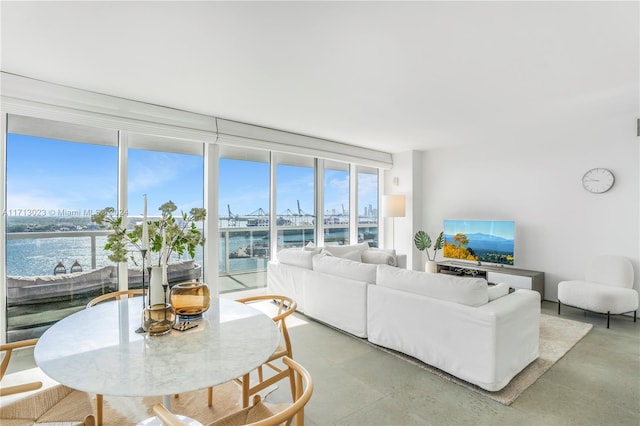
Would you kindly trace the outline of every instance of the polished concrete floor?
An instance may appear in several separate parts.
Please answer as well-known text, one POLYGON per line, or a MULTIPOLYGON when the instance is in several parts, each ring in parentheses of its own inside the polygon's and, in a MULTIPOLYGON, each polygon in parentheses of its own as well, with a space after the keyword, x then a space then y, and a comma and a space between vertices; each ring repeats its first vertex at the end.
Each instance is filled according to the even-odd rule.
MULTIPOLYGON (((309 370, 315 382, 315 391, 305 413, 306 425, 595 425, 640 425, 640 324, 627 317, 612 317, 611 329, 606 329, 606 316, 587 314, 573 308, 563 307, 562 317, 595 324, 593 330, 537 381, 520 395, 511 406, 507 406, 444 379, 363 342, 297 314, 290 329, 295 358, 309 370)), ((542 312, 557 316, 557 304, 543 301, 542 312)))
MULTIPOLYGON (((315 382, 315 391, 305 411, 306 424, 311 426, 322 425, 595 425, 640 425, 640 322, 634 323, 630 317, 613 317, 610 329, 606 329, 606 317, 563 307, 563 317, 594 324, 593 330, 537 381, 520 395, 511 406, 506 406, 456 384, 449 382, 414 365, 378 349, 357 338, 351 337, 296 313, 288 322, 295 358, 309 370, 315 382)), ((266 401, 277 402, 288 395, 288 386, 280 386, 266 401)), ((543 301, 542 312, 557 316, 557 304, 543 301)), ((32 361, 26 352, 15 366, 28 366, 32 361)))

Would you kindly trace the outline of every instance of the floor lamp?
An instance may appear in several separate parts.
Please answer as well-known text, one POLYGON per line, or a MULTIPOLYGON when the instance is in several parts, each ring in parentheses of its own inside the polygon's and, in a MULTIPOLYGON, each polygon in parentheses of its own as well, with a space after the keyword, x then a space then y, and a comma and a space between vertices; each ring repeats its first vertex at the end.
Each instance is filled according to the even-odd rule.
POLYGON ((405 217, 405 195, 401 195, 384 195, 384 206, 383 213, 384 217, 391 217, 393 221, 392 224, 392 248, 395 249, 395 217, 405 217))

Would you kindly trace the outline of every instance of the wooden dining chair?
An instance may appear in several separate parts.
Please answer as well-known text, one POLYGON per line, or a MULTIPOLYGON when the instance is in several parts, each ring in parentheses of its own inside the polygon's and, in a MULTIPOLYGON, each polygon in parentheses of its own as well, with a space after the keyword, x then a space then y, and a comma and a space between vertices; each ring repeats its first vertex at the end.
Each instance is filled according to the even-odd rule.
MULTIPOLYGON (((301 365, 285 355, 281 360, 288 371, 289 369, 294 378, 294 391, 291 404, 287 404, 284 409, 274 413, 262 400, 258 394, 254 398, 253 405, 230 414, 205 426, 247 425, 252 426, 274 426, 284 424, 289 425, 304 426, 304 408, 312 396, 313 390, 313 380, 308 371, 301 365)), ((161 404, 157 404, 152 407, 154 413, 164 426, 184 426, 189 424, 183 422, 161 404)))
MULTIPOLYGON (((7 370, 13 353, 13 350, 23 348, 35 346, 38 339, 31 339, 22 341, 0 345, 0 353, 3 357, 0 363, 0 384, 5 376, 7 370)), ((4 386, 0 387, 0 397, 35 390, 42 388, 43 384, 41 381, 37 381, 11 386, 4 386)))
MULTIPOLYGON (((284 377, 289 376, 291 388, 292 396, 294 391, 294 379, 292 370, 281 366, 275 363, 279 359, 285 357, 293 358, 291 343, 290 338, 286 324, 286 318, 294 312, 297 308, 297 303, 292 299, 288 297, 280 295, 259 295, 238 299, 235 301, 246 304, 269 301, 277 303, 277 312, 272 316, 272 320, 276 323, 281 333, 281 341, 276 350, 265 363, 257 368, 258 378, 258 382, 252 385, 250 378, 251 371, 235 381, 242 385, 242 393, 243 407, 248 407, 250 396, 259 392, 279 381, 284 377), (269 367, 275 374, 265 379, 263 367, 269 367)), ((213 400, 213 387, 208 388, 208 406, 212 406, 213 400)))
MULTIPOLYGON (((59 384, 52 387, 24 396, 0 407, 0 424, 59 424, 70 425, 95 426, 95 419, 89 395, 84 392, 78 391, 59 384)), ((13 351, 17 349, 35 346, 39 339, 32 339, 0 345, 0 353, 3 357, 0 363, 0 385, 5 377, 13 351)), ((36 381, 9 386, 0 386, 0 396, 7 396, 39 390, 44 384, 40 381, 36 381)))
POLYGON ((125 290, 112 292, 104 294, 93 299, 87 303, 86 308, 88 308, 100 303, 114 299, 115 300, 120 300, 122 296, 126 295, 129 298, 140 295, 147 294, 147 290, 137 289, 131 289, 125 290))
MULTIPOLYGON (((129 298, 139 295, 143 295, 147 293, 147 290, 137 289, 128 289, 130 290, 125 290, 107 293, 97 297, 88 302, 85 308, 89 308, 106 301, 115 300, 119 300, 125 295, 129 298)), ((96 398, 96 408, 97 426, 101 426, 103 423, 103 395, 97 393, 96 398)))

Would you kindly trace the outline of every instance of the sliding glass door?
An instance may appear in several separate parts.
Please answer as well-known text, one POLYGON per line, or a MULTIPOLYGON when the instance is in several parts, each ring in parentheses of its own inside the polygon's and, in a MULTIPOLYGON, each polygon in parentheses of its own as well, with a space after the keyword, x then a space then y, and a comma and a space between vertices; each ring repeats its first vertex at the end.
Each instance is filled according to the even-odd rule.
POLYGON ((220 233, 218 270, 219 274, 218 286, 221 293, 247 290, 266 286, 266 274, 269 257, 270 237, 269 203, 270 197, 270 156, 268 151, 239 149, 225 146, 220 149, 218 186, 219 202, 218 216, 220 233))
POLYGON ((118 133, 114 131, 14 115, 9 115, 7 122, 6 179, 7 190, 6 203, 6 265, 7 341, 15 341, 38 336, 51 324, 83 307, 92 298, 118 285, 114 267, 103 250, 107 232, 98 230, 89 217, 105 205, 117 206, 118 133))
POLYGON ((357 217, 358 223, 358 242, 367 242, 370 247, 378 247, 378 242, 379 230, 378 226, 379 208, 379 188, 378 169, 366 167, 357 166, 357 197, 358 213, 357 217))
POLYGON ((276 205, 277 249, 296 247, 302 247, 310 243, 315 243, 315 167, 313 158, 280 154, 277 156, 276 175, 276 205))
POLYGON ((349 202, 350 199, 349 194, 349 164, 330 161, 324 161, 324 190, 323 188, 324 201, 323 205, 324 239, 325 244, 336 244, 340 245, 349 244, 349 211, 350 207, 349 202))
MULTIPOLYGON (((204 208, 204 170, 203 143, 127 132, 126 136, 127 144, 127 216, 129 229, 142 222, 145 195, 147 200, 147 221, 159 221, 161 217, 160 206, 171 201, 177 209, 172 213, 182 227, 182 215, 189 212, 193 208, 204 208)), ((181 256, 174 251, 171 255, 168 272, 169 284, 202 279, 204 270, 204 251, 202 246, 197 246, 193 260, 187 252, 181 256)), ((142 283, 141 254, 134 250, 128 266, 128 288, 140 288, 142 283)), ((158 253, 150 253, 149 258, 152 264, 159 265, 158 253)), ((203 222, 196 225, 202 232, 203 222)))

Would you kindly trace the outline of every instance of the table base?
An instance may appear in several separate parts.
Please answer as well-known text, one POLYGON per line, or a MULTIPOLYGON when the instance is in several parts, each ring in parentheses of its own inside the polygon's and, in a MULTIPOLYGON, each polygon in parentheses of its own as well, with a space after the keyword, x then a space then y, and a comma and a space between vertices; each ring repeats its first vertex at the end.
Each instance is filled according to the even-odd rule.
MULTIPOLYGON (((163 423, 155 416, 144 420, 136 424, 136 426, 163 426, 163 423)), ((203 424, 196 420, 185 416, 176 414, 175 416, 186 425, 191 426, 203 426, 203 424)))

